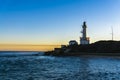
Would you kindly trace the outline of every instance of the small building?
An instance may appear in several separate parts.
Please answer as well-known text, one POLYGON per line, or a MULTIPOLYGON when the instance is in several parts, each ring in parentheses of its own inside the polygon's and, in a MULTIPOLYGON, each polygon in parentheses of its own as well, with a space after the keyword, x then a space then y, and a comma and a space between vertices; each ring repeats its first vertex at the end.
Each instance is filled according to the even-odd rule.
POLYGON ((78 42, 76 40, 72 40, 70 41, 69 42, 69 46, 74 45, 78 45, 78 42))
POLYGON ((55 48, 54 51, 56 53, 60 53, 61 52, 61 48, 55 48))
POLYGON ((62 50, 63 49, 66 49, 66 45, 61 45, 62 50))

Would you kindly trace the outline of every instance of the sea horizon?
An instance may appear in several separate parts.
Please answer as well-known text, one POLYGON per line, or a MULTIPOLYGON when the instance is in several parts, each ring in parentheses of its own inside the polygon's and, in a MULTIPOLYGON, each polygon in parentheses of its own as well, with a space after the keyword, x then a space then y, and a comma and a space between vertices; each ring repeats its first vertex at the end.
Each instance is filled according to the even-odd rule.
POLYGON ((53 48, 60 48, 60 45, 48 45, 44 44, 46 45, 41 44, 43 45, 31 44, 0 44, 0 51, 50 51, 55 49, 53 48))

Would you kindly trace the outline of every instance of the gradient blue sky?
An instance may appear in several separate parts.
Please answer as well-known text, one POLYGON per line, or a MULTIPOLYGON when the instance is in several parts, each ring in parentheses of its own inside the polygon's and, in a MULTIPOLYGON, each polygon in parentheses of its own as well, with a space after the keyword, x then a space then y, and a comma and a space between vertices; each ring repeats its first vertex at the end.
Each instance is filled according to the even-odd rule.
POLYGON ((79 43, 79 37, 82 35, 80 34, 82 22, 86 20, 88 27, 87 29, 88 33, 87 33, 90 38, 91 42, 94 42, 100 40, 107 40, 111 39, 111 26, 113 27, 114 31, 114 39, 116 40, 120 40, 120 0, 0 0, 0 44, 67 44, 69 40, 73 40, 74 39, 78 41, 79 43))

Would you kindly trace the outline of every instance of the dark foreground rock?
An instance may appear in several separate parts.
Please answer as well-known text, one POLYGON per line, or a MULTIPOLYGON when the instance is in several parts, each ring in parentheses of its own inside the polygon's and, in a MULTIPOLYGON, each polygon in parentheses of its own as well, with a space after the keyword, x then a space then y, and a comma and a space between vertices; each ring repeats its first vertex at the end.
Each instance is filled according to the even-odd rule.
POLYGON ((111 56, 120 56, 120 41, 100 41, 87 45, 77 45, 67 46, 63 48, 55 48, 54 51, 51 51, 45 52, 45 55, 61 56, 72 56, 87 55, 96 55, 111 56))

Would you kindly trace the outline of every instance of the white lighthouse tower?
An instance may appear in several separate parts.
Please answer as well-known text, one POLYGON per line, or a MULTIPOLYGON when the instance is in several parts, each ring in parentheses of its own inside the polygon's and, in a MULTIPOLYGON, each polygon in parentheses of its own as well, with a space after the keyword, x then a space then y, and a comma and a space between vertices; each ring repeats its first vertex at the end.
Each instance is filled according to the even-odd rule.
POLYGON ((82 32, 82 37, 80 37, 80 44, 85 45, 85 44, 89 44, 89 37, 86 37, 87 33, 86 35, 86 31, 87 25, 86 27, 86 22, 83 22, 82 29, 83 27, 82 32))

